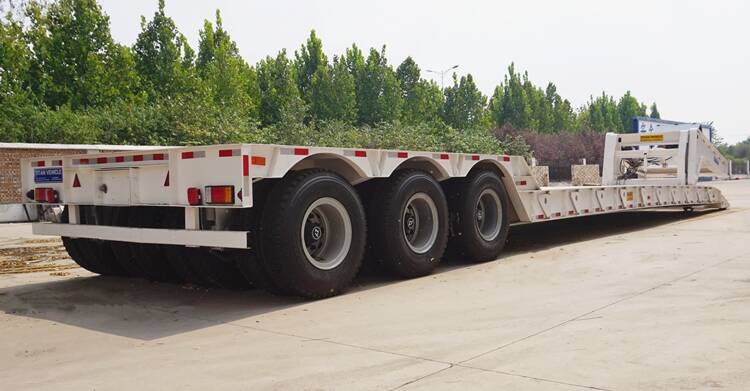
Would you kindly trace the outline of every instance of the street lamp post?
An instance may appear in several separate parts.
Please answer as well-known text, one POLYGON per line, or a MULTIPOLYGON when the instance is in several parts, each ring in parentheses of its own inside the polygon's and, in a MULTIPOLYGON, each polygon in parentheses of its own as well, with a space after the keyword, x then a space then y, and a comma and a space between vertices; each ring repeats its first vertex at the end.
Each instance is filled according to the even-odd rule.
POLYGON ((440 71, 431 70, 427 69, 426 72, 438 74, 440 75, 441 85, 441 89, 444 89, 444 76, 446 73, 459 67, 459 65, 455 65, 447 69, 440 71))

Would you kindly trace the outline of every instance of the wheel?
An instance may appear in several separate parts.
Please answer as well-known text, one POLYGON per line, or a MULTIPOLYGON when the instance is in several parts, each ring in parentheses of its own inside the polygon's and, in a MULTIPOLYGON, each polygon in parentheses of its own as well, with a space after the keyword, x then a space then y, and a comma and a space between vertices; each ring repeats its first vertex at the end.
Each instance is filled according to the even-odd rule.
MULTIPOLYGON (((182 280, 181 275, 172 268, 167 255, 164 250, 164 245, 139 243, 127 243, 129 250, 129 260, 135 263, 134 267, 141 271, 143 277, 153 281, 168 282, 178 282, 182 280)), ((178 228, 179 212, 178 208, 155 207, 138 207, 131 209, 128 215, 128 226, 142 228, 178 228)))
MULTIPOLYGON (((124 271, 131 277, 146 278, 148 277, 145 271, 139 265, 138 259, 133 250, 133 243, 126 242, 112 241, 110 244, 113 254, 115 260, 124 271)), ((129 208, 119 208, 114 224, 118 226, 131 226, 130 223, 133 213, 129 208)))
POLYGON ((509 229, 509 202, 506 190, 500 178, 496 173, 489 171, 476 171, 466 178, 454 183, 449 194, 451 219, 451 237, 448 243, 452 253, 463 257, 467 257, 473 262, 482 262, 495 259, 501 252, 505 244, 509 229))
POLYGON ((409 278, 427 275, 437 266, 446 248, 448 229, 448 211, 446 199, 440 185, 427 173, 415 170, 405 170, 395 174, 385 182, 381 196, 370 203, 370 210, 372 247, 378 254, 385 266, 393 273, 400 277, 409 278))
MULTIPOLYGON (((86 269, 92 272, 103 275, 128 276, 128 273, 120 267, 119 263, 115 260, 109 241, 90 239, 75 239, 75 246, 83 264, 86 269)), ((113 220, 113 209, 109 207, 91 207, 91 209, 86 208, 81 211, 83 223, 102 225, 109 225, 113 220)))
POLYGON ((273 189, 263 210, 260 232, 261 255, 264 268, 275 285, 297 295, 310 298, 323 298, 343 292, 349 285, 361 266, 366 236, 365 214, 358 196, 350 184, 334 173, 321 170, 305 170, 290 173, 273 189))

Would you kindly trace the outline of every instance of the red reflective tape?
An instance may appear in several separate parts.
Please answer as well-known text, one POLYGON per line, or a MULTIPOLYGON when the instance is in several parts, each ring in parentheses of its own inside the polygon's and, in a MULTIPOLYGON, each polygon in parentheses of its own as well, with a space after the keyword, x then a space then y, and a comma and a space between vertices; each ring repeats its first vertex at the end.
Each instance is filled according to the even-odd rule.
POLYGON ((163 153, 159 153, 157 154, 153 154, 153 160, 163 160, 165 159, 165 155, 163 153))
POLYGON ((601 212, 604 211, 600 208, 596 208, 595 211, 597 212, 601 212))
POLYGON ((447 160, 449 159, 449 155, 446 153, 442 153, 444 154, 440 154, 440 159, 443 160, 447 160))
POLYGON ((62 166, 62 160, 54 160, 53 162, 52 160, 52 165, 55 166, 62 166))
POLYGON ((576 212, 572 210, 568 212, 568 215, 575 215, 576 213, 576 212))
POLYGON ((224 150, 219 150, 219 157, 232 157, 233 155, 233 151, 230 149, 222 149, 224 150))
POLYGON ((583 209, 583 213, 589 213, 589 209, 583 209))
POLYGON ((408 152, 407 152, 399 151, 401 152, 397 152, 397 157, 400 158, 407 158, 408 156, 408 152))
POLYGON ((247 177, 248 175, 249 177, 249 156, 247 155, 243 155, 243 176, 247 177))
POLYGON ((510 156, 503 156, 503 161, 508 161, 512 160, 510 158, 510 156))
POLYGON ((545 217, 545 215, 543 214, 539 214, 538 216, 537 214, 537 219, 544 219, 545 217))
POLYGON ((89 159, 80 159, 80 164, 89 164, 89 159))
POLYGON ((45 165, 45 161, 37 161, 36 164, 37 167, 44 167, 45 165))
POLYGON ((194 152, 190 151, 186 152, 182 152, 181 157, 183 159, 190 159, 194 158, 194 152))
POLYGON ((133 157, 133 161, 142 161, 144 160, 144 156, 142 155, 134 155, 133 157))
POLYGON ((294 148, 294 155, 308 155, 309 153, 309 149, 307 148, 294 148))
POLYGON ((557 217, 560 217, 561 215, 561 213, 560 212, 556 212, 554 215, 557 217))
POLYGON ((524 180, 522 181, 517 182, 517 183, 519 186, 523 186, 527 185, 527 181, 524 180))
POLYGON ((367 157, 367 151, 363 150, 357 150, 354 152, 354 156, 357 157, 367 157))
POLYGON ((115 156, 115 161, 118 163, 124 162, 125 160, 124 156, 117 156, 116 158, 115 156))
POLYGON ((472 155, 471 158, 471 160, 476 161, 477 161, 481 158, 480 157, 479 155, 472 155))
POLYGON ((105 157, 100 157, 96 159, 96 163, 99 164, 103 164, 107 163, 107 158, 105 157))

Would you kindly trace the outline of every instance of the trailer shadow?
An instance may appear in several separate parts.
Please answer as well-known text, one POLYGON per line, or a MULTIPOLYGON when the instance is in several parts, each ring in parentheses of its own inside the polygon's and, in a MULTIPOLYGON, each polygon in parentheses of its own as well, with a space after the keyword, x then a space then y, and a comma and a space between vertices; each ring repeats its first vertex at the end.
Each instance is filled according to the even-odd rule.
MULTIPOLYGON (((152 340, 231 322, 310 303, 303 299, 274 296, 259 290, 235 291, 208 289, 184 285, 150 282, 145 280, 98 276, 91 276, 0 288, 0 310, 6 314, 39 319, 142 340, 152 340)), ((605 215, 512 227, 505 253, 509 255, 529 253, 580 241, 615 235, 701 217, 711 212, 678 213, 661 211, 644 211, 610 215, 605 215)), ((352 288, 354 293, 399 283, 388 276, 373 274, 359 277, 352 288)), ((443 273, 469 266, 465 261, 448 259, 436 272, 443 273)))

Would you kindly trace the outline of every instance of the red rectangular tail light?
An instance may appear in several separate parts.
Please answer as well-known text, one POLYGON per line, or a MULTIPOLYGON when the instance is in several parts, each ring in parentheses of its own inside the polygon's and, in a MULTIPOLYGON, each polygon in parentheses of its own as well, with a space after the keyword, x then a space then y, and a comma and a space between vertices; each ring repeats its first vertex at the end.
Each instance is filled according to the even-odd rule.
POLYGON ((205 186, 205 204, 217 204, 230 205, 235 203, 234 194, 234 186, 205 186))
POLYGON ((34 191, 34 200, 37 202, 43 202, 54 203, 59 201, 58 194, 54 189, 50 188, 36 188, 34 191))
POLYGON ((201 192, 199 188, 192 187, 187 189, 187 195, 188 203, 191 205, 200 205, 202 201, 201 192))

